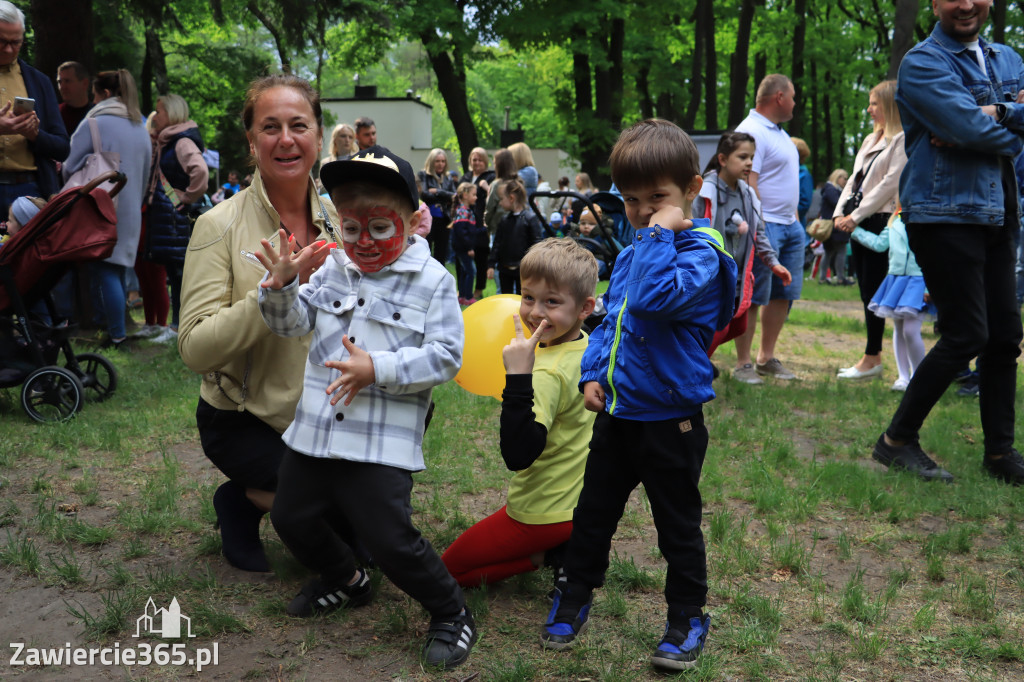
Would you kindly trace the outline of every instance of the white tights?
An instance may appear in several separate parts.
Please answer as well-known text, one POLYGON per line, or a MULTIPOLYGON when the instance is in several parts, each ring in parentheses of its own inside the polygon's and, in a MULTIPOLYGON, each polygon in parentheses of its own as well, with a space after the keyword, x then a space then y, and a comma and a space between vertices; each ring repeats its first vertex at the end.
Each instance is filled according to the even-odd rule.
POLYGON ((921 334, 921 330, 923 318, 894 319, 893 344, 893 349, 900 379, 909 382, 916 368, 925 356, 925 349, 921 334))

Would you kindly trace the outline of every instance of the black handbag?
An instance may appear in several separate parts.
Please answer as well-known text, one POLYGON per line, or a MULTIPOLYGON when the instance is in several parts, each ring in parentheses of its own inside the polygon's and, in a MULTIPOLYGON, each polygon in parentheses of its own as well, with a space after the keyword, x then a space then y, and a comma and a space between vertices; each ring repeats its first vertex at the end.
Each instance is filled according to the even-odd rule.
POLYGON ((881 151, 872 158, 867 167, 861 170, 854 180, 855 184, 855 188, 851 193, 844 205, 843 210, 843 215, 848 216, 860 206, 863 197, 862 186, 874 162, 881 155, 881 151))

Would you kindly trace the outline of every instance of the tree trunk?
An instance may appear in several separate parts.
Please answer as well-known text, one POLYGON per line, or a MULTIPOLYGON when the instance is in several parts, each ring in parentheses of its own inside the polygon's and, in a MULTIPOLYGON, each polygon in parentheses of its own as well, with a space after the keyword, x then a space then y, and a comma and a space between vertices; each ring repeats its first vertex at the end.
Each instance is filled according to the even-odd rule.
MULTIPOLYGON (((895 79, 898 73, 899 66, 904 55, 914 44, 914 33, 919 5, 918 0, 897 0, 891 46, 890 61, 886 79, 895 79)), ((997 3, 997 6, 1002 6, 1002 3, 997 3)))
POLYGON ((993 42, 998 43, 1004 43, 1005 38, 1006 20, 1006 2, 996 2, 992 5, 991 10, 993 33, 993 42))
POLYGON ((658 117, 679 124, 681 120, 675 106, 675 102, 672 93, 668 92, 664 92, 659 95, 656 104, 656 112, 658 117))
MULTIPOLYGON (((149 59, 153 82, 157 94, 166 94, 169 90, 169 83, 165 55, 159 35, 152 21, 146 21, 145 36, 146 52, 149 59)), ((142 107, 144 111, 152 111, 152 102, 146 103, 144 99, 152 97, 148 88, 147 92, 142 94, 142 107)))
POLYGON ((705 129, 712 131, 718 130, 718 99, 717 60, 715 34, 714 2, 710 0, 705 0, 704 5, 705 19, 704 19, 707 38, 705 42, 705 129))
POLYGON ((636 82, 640 110, 642 119, 649 119, 654 117, 654 104, 651 97, 649 80, 650 63, 639 66, 636 82))
POLYGON ((731 56, 729 105, 727 127, 731 129, 740 123, 746 116, 748 107, 747 92, 749 77, 749 56, 751 29, 755 6, 754 0, 743 0, 740 12, 735 50, 731 56))
POLYGON ((821 162, 822 156, 822 145, 820 111, 820 91, 818 77, 817 60, 810 60, 810 87, 808 92, 810 102, 811 122, 811 133, 809 143, 811 151, 811 167, 812 177, 817 178, 823 177, 823 171, 821 162))
POLYGON ((35 67, 55 82, 58 66, 65 61, 73 60, 82 63, 91 74, 95 73, 92 0, 81 0, 77 3, 64 0, 32 0, 30 10, 34 35, 32 62, 35 67))
POLYGON ((711 0, 697 0, 694 16, 694 48, 691 66, 691 76, 688 84, 689 92, 689 100, 683 115, 681 127, 689 130, 694 128, 696 116, 702 99, 701 77, 704 70, 703 61, 704 51, 704 43, 706 34, 704 5, 711 0))
POLYGON ((755 99, 755 106, 756 104, 756 90, 767 74, 767 56, 765 52, 762 51, 755 54, 754 63, 754 77, 755 99))
POLYGON ((623 56, 626 31, 624 18, 620 17, 612 20, 608 56, 610 64, 609 77, 610 95, 612 102, 609 120, 610 128, 616 135, 622 126, 624 78, 623 56))
POLYGON ((317 60, 315 81, 313 85, 318 93, 322 93, 322 75, 325 58, 325 45, 324 38, 326 30, 325 22, 326 20, 324 8, 318 6, 317 27, 316 35, 314 36, 313 41, 316 48, 317 60))
POLYGON ((280 58, 282 71, 287 72, 291 71, 291 64, 285 44, 284 38, 281 31, 259 7, 255 0, 249 0, 247 7, 249 11, 270 33, 273 39, 280 58))
POLYGON ((796 103, 792 119, 788 127, 790 134, 796 136, 801 136, 803 131, 804 107, 803 89, 805 70, 804 51, 805 45, 807 0, 795 0, 794 9, 797 21, 793 36, 791 78, 794 84, 796 103))
POLYGON ((456 48, 455 63, 446 51, 431 52, 430 45, 435 38, 432 29, 420 33, 421 41, 425 48, 437 80, 437 87, 443 98, 460 147, 460 155, 463 167, 468 167, 468 160, 471 150, 478 145, 478 136, 468 106, 465 84, 465 77, 461 57, 456 48))

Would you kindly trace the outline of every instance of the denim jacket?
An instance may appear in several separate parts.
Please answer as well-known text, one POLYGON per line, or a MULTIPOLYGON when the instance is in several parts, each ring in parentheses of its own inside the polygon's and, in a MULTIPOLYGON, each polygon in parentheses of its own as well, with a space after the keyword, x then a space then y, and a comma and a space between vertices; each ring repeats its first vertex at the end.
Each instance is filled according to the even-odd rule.
POLYGON ((1011 162, 1024 146, 1024 106, 1013 102, 1018 91, 1024 88, 1024 63, 1014 50, 1003 45, 979 41, 988 67, 987 75, 979 66, 972 51, 943 32, 937 24, 930 37, 918 44, 904 57, 899 70, 896 101, 902 118, 908 162, 899 181, 904 218, 907 223, 942 223, 1016 225, 1019 215, 1003 216, 1008 207, 1015 215, 1019 211, 1018 201, 1006 201, 1007 193, 1019 194, 1011 162), (1001 122, 982 113, 979 106, 1004 103, 1007 111, 1001 122), (936 146, 930 141, 933 136, 953 146, 936 146))

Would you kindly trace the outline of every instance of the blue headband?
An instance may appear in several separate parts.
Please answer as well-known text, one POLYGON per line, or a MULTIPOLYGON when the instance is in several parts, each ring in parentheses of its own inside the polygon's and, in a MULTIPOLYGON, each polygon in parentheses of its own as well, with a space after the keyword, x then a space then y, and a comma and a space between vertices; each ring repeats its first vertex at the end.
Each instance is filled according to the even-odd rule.
POLYGON ((33 218, 39 213, 40 209, 28 197, 18 197, 11 205, 11 212, 19 224, 23 227, 33 218))

